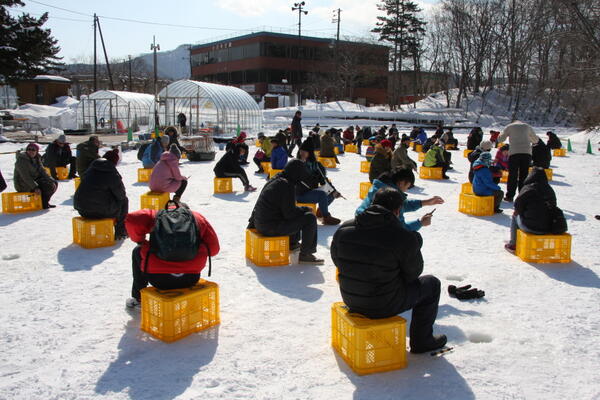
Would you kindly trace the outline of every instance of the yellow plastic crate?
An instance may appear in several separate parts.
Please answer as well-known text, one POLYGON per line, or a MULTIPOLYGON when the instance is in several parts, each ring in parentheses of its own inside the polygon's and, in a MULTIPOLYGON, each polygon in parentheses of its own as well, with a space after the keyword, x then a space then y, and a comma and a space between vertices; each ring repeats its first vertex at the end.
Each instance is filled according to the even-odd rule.
POLYGON ((463 151, 463 157, 465 158, 469 157, 468 156, 473 150, 466 149, 464 150, 463 151))
POLYGON ((571 244, 572 238, 570 234, 566 233, 559 235, 537 235, 525 232, 519 229, 517 232, 516 249, 515 254, 524 261, 536 263, 569 263, 571 260, 571 244))
POLYGON ((334 154, 337 155, 341 152, 340 151, 338 147, 336 146, 334 146, 334 154))
POLYGON ((159 210, 164 208, 166 204, 170 199, 170 193, 166 192, 162 193, 163 192, 154 192, 150 191, 140 196, 140 205, 141 203, 140 209, 150 209, 159 210))
POLYGON ((115 244, 114 233, 114 221, 112 218, 100 219, 85 219, 82 217, 74 217, 72 220, 73 242, 84 248, 95 248, 111 246, 115 244))
POLYGON ((187 159, 187 152, 186 154, 185 152, 181 154, 181 159, 187 159))
POLYGON ((561 149, 553 149, 553 156, 558 157, 565 157, 567 154, 567 149, 563 148, 559 148, 561 149))
POLYGON ((423 162, 425 159, 426 153, 418 153, 418 160, 419 162, 423 162))
POLYGON ((508 171, 506 170, 502 170, 502 175, 500 181, 502 183, 507 183, 508 181, 508 171))
MULTIPOLYGON (((544 171, 546 175, 548 181, 552 181, 553 175, 553 170, 550 168, 546 169, 544 169, 544 171)), ((532 168, 530 167, 528 171, 528 173, 531 173, 532 168)))
POLYGON ((423 152, 423 148, 422 144, 413 143, 413 150, 416 152, 421 153, 423 152))
POLYGON ((445 150, 452 150, 456 149, 456 145, 454 144, 446 144, 445 146, 445 150))
POLYGON ((360 315, 349 313, 347 307, 341 302, 337 302, 332 305, 331 311, 332 329, 332 346, 356 374, 362 375, 405 368, 407 364, 406 349, 406 320, 399 316, 382 319, 369 319, 360 315))
POLYGON ((371 163, 368 161, 361 161, 360 166, 360 172, 365 173, 369 173, 370 171, 370 167, 371 163))
POLYGON ((359 195, 360 199, 365 199, 372 185, 370 182, 361 182, 359 188, 359 195))
POLYGON ((260 147, 261 145, 260 141, 258 139, 256 140, 255 141, 255 145, 256 147, 260 147))
POLYGON ((344 151, 347 153, 357 153, 358 151, 358 149, 356 145, 352 144, 347 144, 346 146, 345 144, 344 151))
POLYGON ((81 182, 81 178, 80 177, 76 177, 75 176, 74 181, 75 190, 77 190, 81 182))
MULTIPOLYGON (((66 167, 55 167, 58 180, 67 180, 68 178, 69 173, 69 169, 66 167)), ((51 176, 51 172, 50 168, 46 167, 44 167, 45 170, 48 175, 51 176)))
POLYGON ((215 283, 201 279, 194 287, 184 289, 160 290, 153 287, 148 287, 141 290, 141 330, 165 342, 172 342, 183 338, 193 333, 205 330, 220 323, 219 298, 219 286, 215 283))
POLYGON ((139 168, 138 171, 138 182, 149 182, 152 170, 151 168, 139 168))
POLYGON ((339 283, 339 268, 336 268, 335 278, 338 283, 339 283))
POLYGON ((254 229, 246 229, 246 258, 250 259, 255 265, 264 267, 289 265, 289 236, 266 237, 261 235, 254 229))
POLYGON ((280 169, 273 169, 271 168, 269 172, 269 178, 273 178, 276 174, 281 172, 284 170, 280 169))
POLYGON ((232 193, 233 191, 233 187, 232 178, 217 178, 215 177, 213 181, 214 188, 214 192, 215 194, 220 193, 232 193))
POLYGON ((420 178, 425 179, 442 179, 443 176, 442 167, 427 167, 421 166, 419 169, 419 174, 420 178))
POLYGON ((461 193, 472 194, 474 194, 472 187, 472 185, 470 182, 466 182, 461 185, 461 193))
POLYGON ((504 144, 504 142, 499 142, 496 144, 496 148, 501 148, 504 144))
POLYGON ((296 206, 303 206, 311 208, 314 215, 315 214, 316 216, 317 210, 317 204, 315 203, 296 203, 296 206))
POLYGON ((336 168, 336 161, 334 157, 318 157, 318 161, 326 168, 336 168))
POLYGON ((42 204, 41 195, 37 195, 32 192, 7 192, 2 194, 2 213, 17 213, 35 211, 42 209, 42 204))
POLYGON ((462 193, 459 196, 459 206, 458 210, 463 213, 471 215, 480 216, 487 216, 494 215, 494 196, 478 196, 474 194, 462 193))
POLYGON ((263 168, 263 173, 269 174, 269 172, 271 169, 271 165, 270 161, 268 162, 262 162, 260 163, 262 170, 263 168))
POLYGON ((362 142, 362 146, 369 146, 370 144, 370 143, 368 139, 364 139, 362 142))

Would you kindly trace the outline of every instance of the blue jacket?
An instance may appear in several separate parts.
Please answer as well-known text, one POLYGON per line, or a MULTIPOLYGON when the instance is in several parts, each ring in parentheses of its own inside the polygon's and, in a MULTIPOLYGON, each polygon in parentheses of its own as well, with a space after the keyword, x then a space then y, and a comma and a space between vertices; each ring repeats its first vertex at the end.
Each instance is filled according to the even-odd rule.
POLYGON ((421 222, 418 220, 406 223, 403 215, 406 212, 410 212, 415 211, 421 208, 422 204, 421 200, 406 200, 407 195, 401 191, 394 185, 387 184, 375 178, 367 195, 361 204, 356 210, 355 215, 357 215, 365 211, 372 203, 375 193, 380 189, 384 187, 390 187, 399 191, 402 195, 404 199, 402 208, 398 217, 398 219, 403 228, 410 231, 418 231, 422 226, 421 222))
POLYGON ((159 161, 161 156, 163 152, 163 147, 161 146, 160 139, 155 139, 145 150, 142 159, 142 161, 144 168, 153 168, 155 164, 159 161))
POLYGON ((283 147, 279 146, 276 147, 276 148, 272 150, 271 155, 271 167, 274 169, 284 169, 288 159, 288 155, 286 151, 283 147))
POLYGON ((416 141, 420 143, 421 144, 425 144, 425 143, 427 140, 427 135, 423 129, 422 128, 417 136, 417 137, 416 141))
POLYGON ((494 183, 492 175, 490 169, 478 160, 474 162, 473 167, 474 175, 472 184, 473 188, 473 192, 478 196, 489 196, 493 195, 496 190, 501 190, 500 186, 494 183))

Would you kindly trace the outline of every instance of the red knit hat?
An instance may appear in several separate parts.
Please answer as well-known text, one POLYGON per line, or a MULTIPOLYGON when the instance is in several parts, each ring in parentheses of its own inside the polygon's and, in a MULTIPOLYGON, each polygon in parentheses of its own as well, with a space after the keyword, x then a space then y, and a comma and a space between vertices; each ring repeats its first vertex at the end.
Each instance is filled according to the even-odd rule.
POLYGON ((392 142, 390 140, 386 139, 385 139, 380 142, 380 143, 385 149, 385 147, 389 148, 392 148, 392 142))
POLYGON ((119 158, 119 153, 118 149, 114 149, 109 151, 108 151, 104 154, 103 158, 104 158, 112 162, 115 166, 118 164, 119 158))

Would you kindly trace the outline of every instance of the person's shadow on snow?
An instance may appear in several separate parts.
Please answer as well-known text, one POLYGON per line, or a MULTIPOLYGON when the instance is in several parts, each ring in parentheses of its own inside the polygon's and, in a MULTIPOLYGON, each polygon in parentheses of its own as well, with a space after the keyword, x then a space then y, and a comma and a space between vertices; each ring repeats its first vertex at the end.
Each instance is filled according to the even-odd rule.
POLYGON ((11 213, 0 213, 0 227, 8 226, 16 222, 30 218, 33 218, 47 213, 50 211, 47 209, 43 210, 40 210, 28 212, 9 214, 11 213))
POLYGON ((112 257, 115 251, 126 241, 122 240, 120 241, 116 241, 113 246, 89 249, 85 249, 76 244, 72 244, 59 250, 57 254, 58 261, 63 267, 63 271, 70 272, 85 270, 90 270, 95 266, 101 264, 106 260, 112 257))
MULTIPOLYGON (((275 267, 260 267, 255 265, 247 259, 246 263, 255 273, 259 282, 268 289, 274 292, 290 298, 293 298, 308 302, 314 302, 320 299, 323 294, 323 290, 310 286, 324 283, 324 279, 323 274, 320 269, 324 266, 305 264, 291 264, 287 266, 275 267)), ((298 256, 296 252, 291 258, 297 260, 298 256)))
POLYGON ((118 346, 119 350, 118 358, 112 362, 96 384, 95 392, 99 394, 119 393, 127 389, 128 397, 135 400, 148 399, 157 400, 172 399, 178 396, 191 386, 194 377, 202 367, 208 365, 214 357, 218 344, 218 326, 193 334, 173 343, 166 343, 152 337, 139 329, 139 316, 128 322, 118 346))
POLYGON ((596 273, 592 270, 583 266, 575 261, 571 261, 570 263, 550 263, 546 264, 528 263, 528 264, 555 280, 563 282, 573 286, 593 288, 600 288, 600 279, 596 273))

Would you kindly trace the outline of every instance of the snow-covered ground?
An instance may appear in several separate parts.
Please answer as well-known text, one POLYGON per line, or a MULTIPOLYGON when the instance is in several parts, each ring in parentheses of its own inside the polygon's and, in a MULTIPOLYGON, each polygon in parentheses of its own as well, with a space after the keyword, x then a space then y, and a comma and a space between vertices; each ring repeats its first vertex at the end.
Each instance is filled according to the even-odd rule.
MULTIPOLYGON (((572 262, 568 264, 528 264, 503 250, 503 242, 507 239, 512 205, 503 202, 504 214, 487 217, 472 217, 457 212, 460 184, 466 181, 467 163, 460 152, 453 152, 454 169, 449 182, 418 180, 408 197, 421 199, 440 194, 447 202, 437 207, 432 226, 423 228, 425 271, 441 278, 443 289, 435 331, 447 334, 454 351, 441 357, 408 354, 407 369, 361 377, 354 374, 330 346, 330 305, 341 299, 328 247, 336 227, 318 226, 318 254, 327 259, 324 266, 298 265, 295 259, 291 266, 276 268, 255 267, 244 258, 244 229, 259 192, 243 194, 240 182, 234 182, 235 195, 212 195, 213 163, 182 163, 182 174, 192 176, 183 200, 207 217, 218 233, 222 250, 213 260, 213 280, 220 285, 221 325, 168 345, 140 331, 138 315, 123 308, 131 286, 131 251, 135 244, 128 240, 108 248, 86 250, 72 244, 71 218, 77 215, 72 206, 73 182, 61 182, 53 201, 55 209, 18 215, 0 214, 0 271, 0 399, 196 399, 200 398, 295 399, 599 399, 598 370, 600 355, 600 253, 598 249, 600 222, 593 217, 600 212, 600 171, 597 155, 585 155, 581 144, 566 158, 554 158, 554 188, 573 235, 572 262), (447 295, 447 285, 468 283, 486 291, 485 299, 463 303, 447 295)), ((331 207, 333 216, 350 219, 359 203, 359 182, 368 180, 359 170, 360 155, 341 155, 341 168, 328 171, 334 183, 348 200, 336 200, 331 207)), ((129 151, 119 167, 128 192, 131 211, 139 208, 139 196, 149 189, 135 181, 139 165, 134 151, 129 151)), ((12 192, 14 154, 0 154, 0 167, 12 192)), ((262 187, 266 179, 247 166, 252 184, 262 187)), ((24 147, 15 143, 0 144, 0 153, 24 147)), ((408 221, 430 211, 430 207, 407 215, 408 221)))

